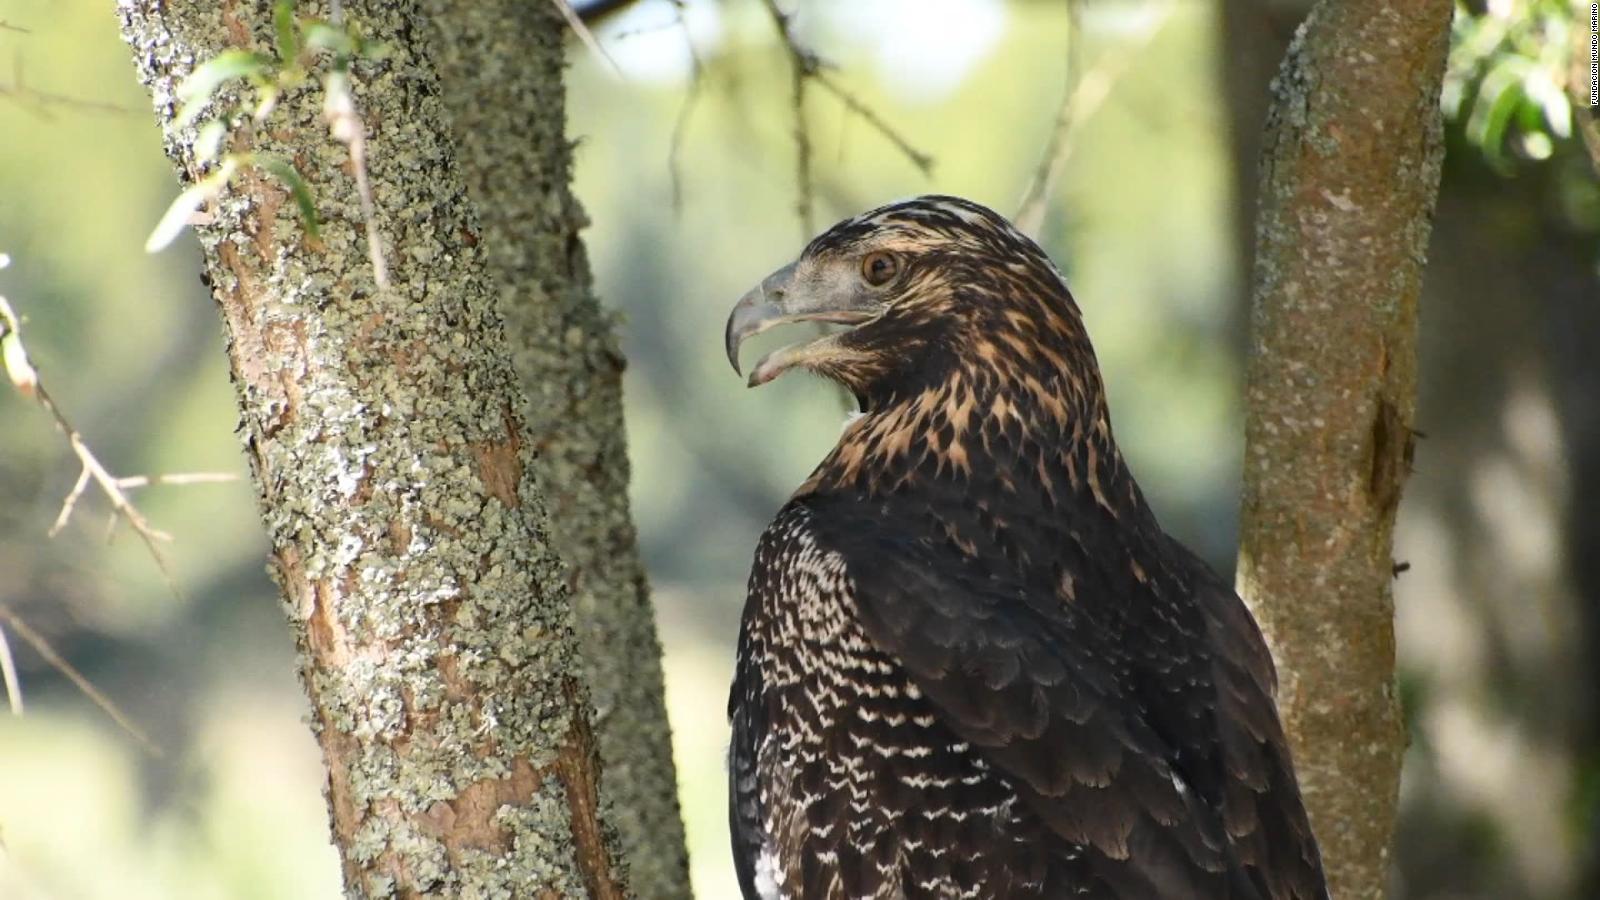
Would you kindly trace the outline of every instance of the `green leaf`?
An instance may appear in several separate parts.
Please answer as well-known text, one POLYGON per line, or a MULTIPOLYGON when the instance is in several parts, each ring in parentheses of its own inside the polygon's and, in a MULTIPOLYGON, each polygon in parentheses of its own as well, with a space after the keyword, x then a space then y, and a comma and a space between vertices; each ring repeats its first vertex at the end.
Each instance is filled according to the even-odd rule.
POLYGON ((356 51, 358 45, 348 32, 321 20, 312 20, 305 23, 302 32, 306 46, 313 49, 327 50, 339 55, 348 55, 356 51))
POLYGON ((293 0, 280 0, 274 5, 273 18, 277 51, 280 61, 288 65, 293 65, 300 52, 299 41, 296 31, 293 11, 294 5, 293 0))
POLYGON ((258 76, 273 69, 273 62, 260 54, 239 49, 224 50, 198 67, 177 87, 176 96, 186 102, 177 118, 177 125, 181 127, 192 122, 219 87, 230 79, 241 77, 258 76))
POLYGON ((28 358, 20 337, 16 330, 8 328, 0 341, 0 359, 9 379, 15 388, 25 396, 32 397, 37 387, 38 377, 28 358))
POLYGON ((1566 139, 1572 135, 1572 111, 1569 97, 1556 82, 1551 73, 1542 68, 1534 67, 1523 83, 1523 91, 1531 102, 1540 108, 1552 134, 1557 138, 1566 139))
POLYGON ((170 205, 148 237, 144 248, 147 253, 159 252, 173 241, 188 223, 191 216, 209 199, 217 195, 226 185, 238 166, 238 160, 230 156, 224 159, 218 170, 185 190, 170 205))
POLYGON ((275 108, 281 96, 281 90, 277 84, 268 84, 258 90, 257 104, 252 112, 252 117, 257 121, 264 121, 275 108))
POLYGON ((190 216, 199 209, 211 193, 203 184, 196 184, 182 192, 167 209, 147 239, 144 248, 147 253, 156 253, 166 248, 181 232, 188 223, 190 216))
POLYGON ((319 223, 313 198, 309 188, 296 168, 288 161, 278 157, 266 155, 258 155, 253 158, 256 165, 279 179, 288 189, 298 208, 301 217, 305 224, 308 236, 316 240, 319 236, 319 223))
POLYGON ((209 162, 215 159, 220 149, 221 144, 227 133, 227 126, 222 120, 211 120, 200 128, 194 147, 196 159, 201 163, 209 162))
POLYGON ((1498 64, 1488 72, 1481 84, 1465 129, 1466 136, 1484 152, 1489 162, 1498 168, 1505 166, 1504 143, 1506 130, 1518 108, 1526 100, 1522 86, 1528 63, 1520 58, 1510 57, 1498 64))

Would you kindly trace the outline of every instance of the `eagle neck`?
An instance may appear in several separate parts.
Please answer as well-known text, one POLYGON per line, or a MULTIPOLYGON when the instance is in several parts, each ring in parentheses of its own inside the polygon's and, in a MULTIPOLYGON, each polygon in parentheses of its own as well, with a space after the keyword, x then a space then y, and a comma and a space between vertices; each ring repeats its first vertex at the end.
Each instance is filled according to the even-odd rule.
POLYGON ((963 367, 922 389, 883 398, 847 425, 838 443, 796 494, 845 494, 867 499, 901 498, 915 502, 964 504, 987 492, 1025 497, 1050 507, 1097 509, 1126 521, 1144 521, 1149 511, 1116 445, 1097 376, 1091 370, 1089 382, 1066 371, 1004 378, 988 367, 963 367))

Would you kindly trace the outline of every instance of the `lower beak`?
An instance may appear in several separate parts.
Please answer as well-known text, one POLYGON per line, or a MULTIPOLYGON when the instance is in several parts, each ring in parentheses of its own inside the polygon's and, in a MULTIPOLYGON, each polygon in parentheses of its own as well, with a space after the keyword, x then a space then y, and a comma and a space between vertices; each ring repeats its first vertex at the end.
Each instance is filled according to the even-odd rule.
POLYGON ((740 299, 731 312, 725 326, 725 348, 730 362, 736 373, 742 374, 738 351, 746 339, 785 322, 790 314, 782 304, 786 301, 795 266, 791 263, 769 275, 740 299))

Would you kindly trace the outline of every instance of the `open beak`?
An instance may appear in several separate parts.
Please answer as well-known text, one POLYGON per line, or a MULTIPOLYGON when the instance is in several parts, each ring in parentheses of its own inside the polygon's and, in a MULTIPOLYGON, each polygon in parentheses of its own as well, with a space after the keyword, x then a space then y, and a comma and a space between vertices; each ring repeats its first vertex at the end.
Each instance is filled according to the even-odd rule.
MULTIPOLYGON (((821 322, 856 325, 875 317, 879 311, 875 306, 863 304, 857 296, 835 296, 852 293, 810 289, 795 282, 795 263, 791 263, 768 276, 743 296, 730 313, 725 330, 725 345, 729 360, 735 371, 742 374, 738 350, 747 339, 779 325, 801 322, 821 322)), ((751 371, 747 386, 754 387, 769 382, 790 368, 811 362, 834 349, 838 335, 829 335, 810 341, 787 345, 764 356, 751 371)))

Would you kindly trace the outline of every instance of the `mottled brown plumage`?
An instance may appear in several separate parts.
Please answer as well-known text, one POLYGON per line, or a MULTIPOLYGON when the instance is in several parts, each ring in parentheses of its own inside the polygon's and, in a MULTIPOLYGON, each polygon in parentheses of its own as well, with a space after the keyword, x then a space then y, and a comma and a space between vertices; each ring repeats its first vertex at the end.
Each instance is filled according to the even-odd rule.
POLYGON ((835 226, 743 299, 728 322, 730 358, 743 339, 776 323, 820 318, 853 326, 843 333, 771 353, 752 372, 752 385, 801 367, 839 382, 857 396, 862 412, 762 536, 752 571, 730 708, 730 821, 741 888, 749 898, 1321 898, 1327 891, 1273 702, 1275 675, 1257 628, 1233 590, 1159 527, 1116 447, 1093 352, 1076 305, 1044 252, 992 211, 955 197, 926 197, 877 209, 835 226))

